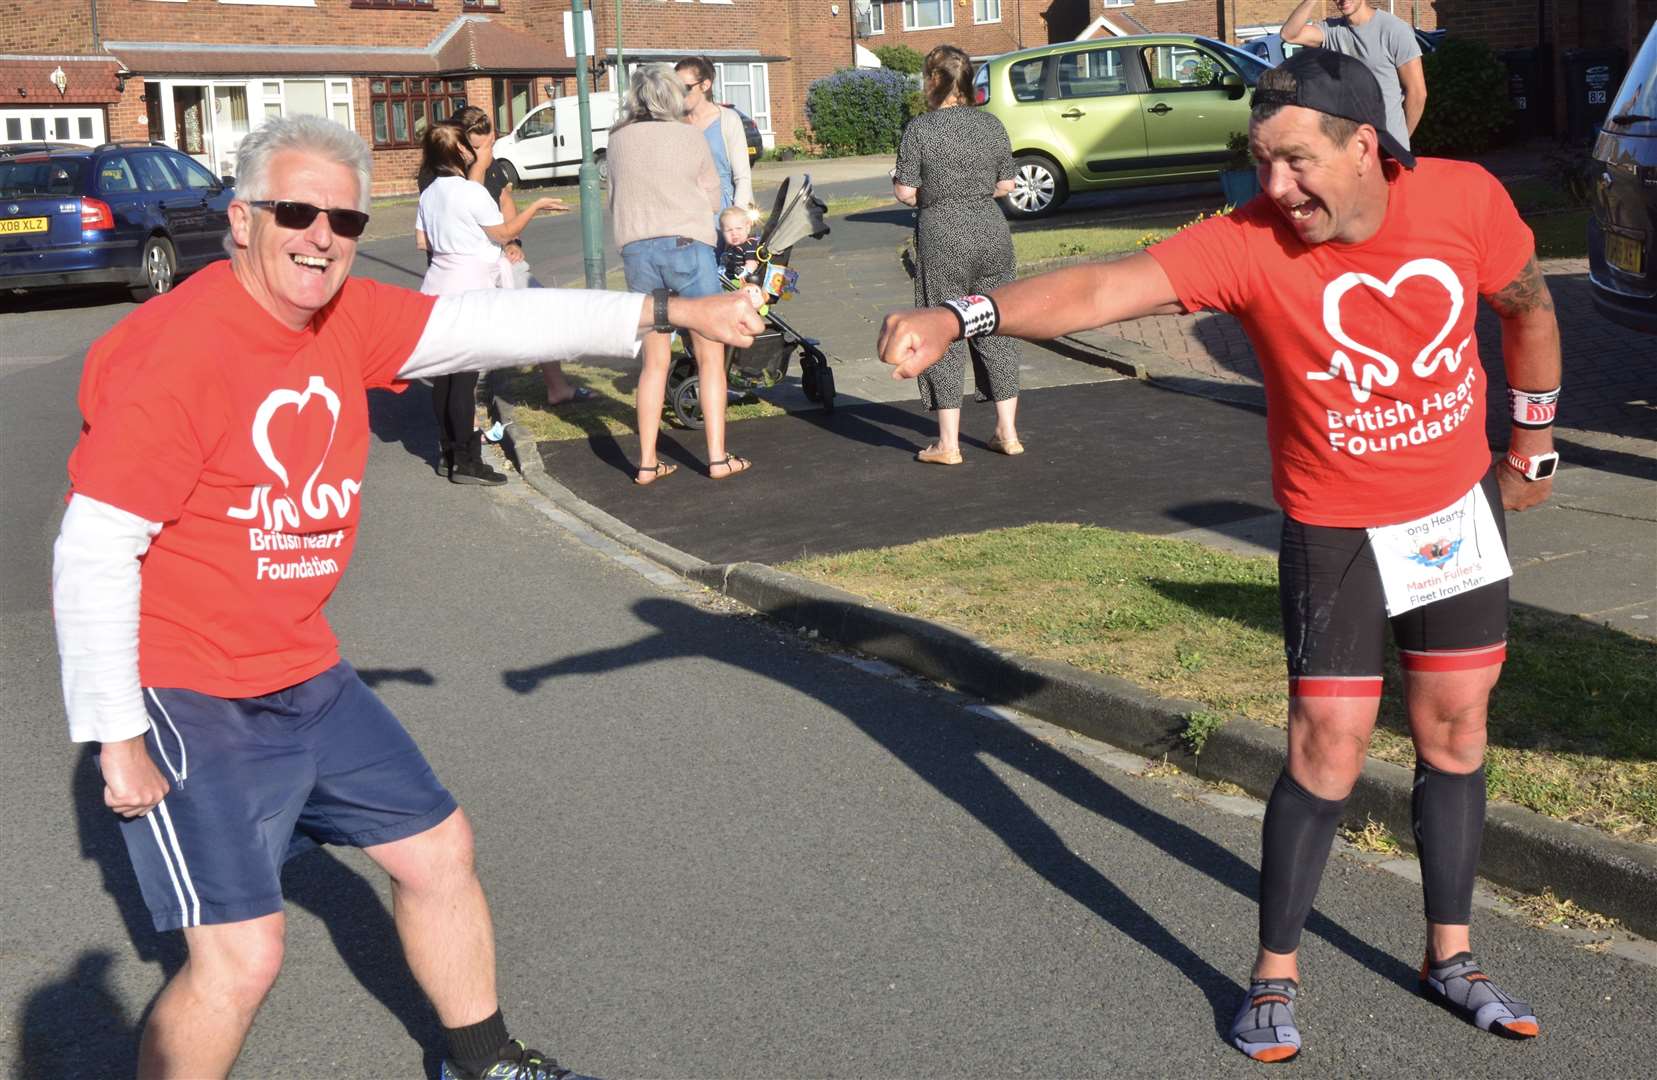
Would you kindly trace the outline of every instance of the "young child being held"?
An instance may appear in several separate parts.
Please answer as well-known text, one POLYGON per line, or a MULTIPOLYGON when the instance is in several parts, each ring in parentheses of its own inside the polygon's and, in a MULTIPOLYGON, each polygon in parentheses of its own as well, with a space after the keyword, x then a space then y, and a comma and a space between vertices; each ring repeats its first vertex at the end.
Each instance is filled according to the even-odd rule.
POLYGON ((720 258, 721 273, 727 278, 746 281, 758 268, 758 239, 750 237, 754 222, 746 209, 734 206, 724 209, 718 218, 724 245, 720 258))

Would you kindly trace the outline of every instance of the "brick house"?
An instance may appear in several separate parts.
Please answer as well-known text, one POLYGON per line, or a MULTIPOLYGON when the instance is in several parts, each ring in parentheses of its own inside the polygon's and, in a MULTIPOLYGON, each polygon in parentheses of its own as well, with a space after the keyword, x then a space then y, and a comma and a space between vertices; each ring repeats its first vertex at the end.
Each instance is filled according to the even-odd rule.
POLYGON ((68 5, 50 0, 14 0, 0 8, 7 30, 9 52, 0 59, 0 126, 7 139, 47 137, 94 143, 108 139, 154 139, 174 145, 219 174, 233 172, 234 151, 242 136, 266 117, 306 113, 331 117, 360 133, 374 149, 376 193, 410 190, 417 163, 419 139, 426 125, 468 103, 483 106, 507 126, 574 76, 574 63, 564 56, 558 6, 550 0, 94 0, 68 5), (72 94, 42 88, 43 69, 60 64, 72 94))

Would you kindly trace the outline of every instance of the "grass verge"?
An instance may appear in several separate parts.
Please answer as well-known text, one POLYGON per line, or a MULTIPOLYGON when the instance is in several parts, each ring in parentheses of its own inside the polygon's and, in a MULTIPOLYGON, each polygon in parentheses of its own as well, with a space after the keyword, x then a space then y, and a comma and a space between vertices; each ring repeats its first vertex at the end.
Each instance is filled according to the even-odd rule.
MULTIPOLYGON (((1042 524, 807 560, 785 568, 914 615, 946 622, 1000 648, 1121 677, 1155 692, 1200 702, 1206 714, 1242 715, 1280 726, 1286 722, 1287 701, 1274 559, 1239 557, 1189 542, 1076 525, 1042 524)), ((1561 819, 1582 822, 1627 839, 1657 844, 1657 725, 1650 724, 1650 703, 1657 698, 1657 643, 1572 618, 1515 606, 1510 626, 1509 661, 1492 700, 1487 775, 1492 795, 1561 819)), ((1412 766, 1396 662, 1389 658, 1380 720, 1370 752, 1381 759, 1412 766)), ((1214 723, 1205 715, 1189 726, 1189 738, 1210 734, 1214 723)))
MULTIPOLYGON (((626 371, 593 365, 565 363, 563 370, 571 381, 592 391, 594 396, 583 402, 569 402, 553 407, 547 406, 544 381, 538 368, 529 368, 507 374, 501 396, 514 405, 514 418, 537 441, 549 441, 630 436, 636 433, 635 396, 639 371, 626 371)), ((727 408, 727 422, 784 414, 785 410, 761 401, 755 404, 732 405, 727 408)))

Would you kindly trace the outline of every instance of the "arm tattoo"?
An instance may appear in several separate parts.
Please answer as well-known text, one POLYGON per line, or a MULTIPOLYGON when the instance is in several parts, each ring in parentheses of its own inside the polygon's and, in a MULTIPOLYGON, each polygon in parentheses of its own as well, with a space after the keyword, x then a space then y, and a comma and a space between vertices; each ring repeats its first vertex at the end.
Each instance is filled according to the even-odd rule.
POLYGON ((1507 286, 1486 298, 1498 315, 1504 318, 1514 318, 1539 310, 1552 312, 1554 307, 1550 293, 1536 259, 1532 255, 1519 273, 1507 286))

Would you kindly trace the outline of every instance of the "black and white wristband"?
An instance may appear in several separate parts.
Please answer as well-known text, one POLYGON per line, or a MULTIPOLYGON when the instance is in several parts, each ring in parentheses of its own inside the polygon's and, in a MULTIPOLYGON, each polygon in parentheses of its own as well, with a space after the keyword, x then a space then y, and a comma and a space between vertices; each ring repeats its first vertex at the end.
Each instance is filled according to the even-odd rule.
POLYGON ((1519 390, 1510 387, 1507 391, 1513 425, 1524 429, 1539 429, 1551 426, 1555 420, 1560 388, 1540 392, 1519 390))
POLYGON ((982 295, 970 295, 960 298, 943 301, 942 305, 952 311, 960 322, 960 337, 971 338, 995 333, 999 323, 999 312, 992 298, 982 295))

